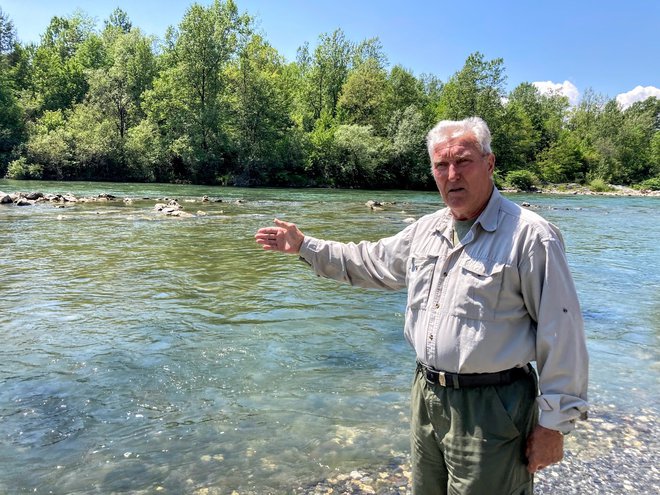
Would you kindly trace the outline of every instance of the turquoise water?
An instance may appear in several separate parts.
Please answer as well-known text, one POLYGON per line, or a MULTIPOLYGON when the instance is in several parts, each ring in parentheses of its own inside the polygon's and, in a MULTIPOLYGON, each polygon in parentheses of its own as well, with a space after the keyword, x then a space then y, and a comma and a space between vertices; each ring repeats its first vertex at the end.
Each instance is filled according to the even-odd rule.
MULTIPOLYGON (((194 493, 209 487, 224 493, 281 493, 342 471, 386 464, 408 451, 408 392, 415 357, 401 336, 405 295, 350 288, 315 277, 294 257, 262 252, 253 241, 254 231, 276 217, 296 222, 307 234, 341 240, 375 239, 402 230, 408 217, 418 217, 440 207, 437 193, 403 192, 217 188, 192 186, 0 181, 0 191, 42 191, 89 196, 104 192, 134 199, 131 205, 119 202, 74 204, 60 209, 47 204, 25 207, 0 205, 0 283, 0 321, 4 340, 0 352, 0 493, 194 493), (194 218, 168 218, 152 211, 157 198, 176 198, 194 218), (369 199, 394 202, 381 211, 371 211, 363 205, 369 199)), ((613 405, 623 413, 657 414, 660 370, 657 347, 660 330, 660 198, 513 195, 514 202, 527 201, 562 229, 582 304, 591 358, 590 398, 594 404, 613 405)))

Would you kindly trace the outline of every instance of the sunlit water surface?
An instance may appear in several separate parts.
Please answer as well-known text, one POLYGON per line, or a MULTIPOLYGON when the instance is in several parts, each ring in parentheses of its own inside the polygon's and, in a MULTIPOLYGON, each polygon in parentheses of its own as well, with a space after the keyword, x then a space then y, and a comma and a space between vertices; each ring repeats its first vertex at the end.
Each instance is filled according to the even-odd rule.
MULTIPOLYGON (((0 207, 0 331, 0 493, 192 493, 207 486, 228 493, 281 493, 342 471, 386 464, 408 451, 408 398, 415 357, 402 337, 405 294, 354 289, 315 277, 297 258, 262 251, 254 244, 253 233, 276 217, 296 222, 309 235, 344 240, 376 239, 404 229, 406 219, 434 211, 441 205, 437 193, 219 188, 192 186, 0 181, 0 191, 38 191, 93 196, 103 192, 134 199, 132 205, 121 202, 75 204, 59 209, 50 204, 0 207), (152 211, 157 198, 176 198, 195 218, 168 218, 152 211), (363 204, 370 199, 395 202, 373 212, 363 204)), ((514 202, 527 201, 562 229, 582 304, 591 358, 590 401, 633 413, 658 414, 658 342, 660 331, 660 198, 515 195, 514 202)))

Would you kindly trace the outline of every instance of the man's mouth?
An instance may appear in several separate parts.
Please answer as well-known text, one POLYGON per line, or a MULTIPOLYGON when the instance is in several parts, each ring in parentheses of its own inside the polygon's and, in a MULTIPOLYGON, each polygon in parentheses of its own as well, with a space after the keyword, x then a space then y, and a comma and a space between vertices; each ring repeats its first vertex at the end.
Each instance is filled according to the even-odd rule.
POLYGON ((460 187, 456 188, 452 188, 447 191, 450 193, 455 192, 459 192, 464 190, 464 188, 460 187))

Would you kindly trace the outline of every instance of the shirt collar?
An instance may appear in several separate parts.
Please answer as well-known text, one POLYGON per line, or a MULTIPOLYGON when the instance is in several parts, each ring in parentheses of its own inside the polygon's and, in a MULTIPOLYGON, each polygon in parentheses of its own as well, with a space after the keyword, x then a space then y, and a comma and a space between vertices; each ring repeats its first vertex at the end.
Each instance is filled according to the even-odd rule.
POLYGON ((494 185, 491 196, 487 205, 483 212, 480 214, 475 223, 479 223, 485 231, 493 232, 496 230, 498 223, 500 206, 502 199, 502 195, 494 185))
MULTIPOLYGON (((502 195, 494 185, 492 193, 486 207, 478 217, 475 222, 480 224, 482 228, 486 231, 492 232, 496 230, 498 222, 500 206, 502 195)), ((442 233, 450 240, 453 224, 453 218, 449 207, 441 210, 440 215, 436 223, 435 232, 442 233)))

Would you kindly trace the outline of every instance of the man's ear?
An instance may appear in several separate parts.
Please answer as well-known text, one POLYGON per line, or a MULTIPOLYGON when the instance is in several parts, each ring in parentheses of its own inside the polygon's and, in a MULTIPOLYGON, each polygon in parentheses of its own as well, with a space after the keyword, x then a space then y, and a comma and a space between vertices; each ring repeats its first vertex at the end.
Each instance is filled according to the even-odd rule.
POLYGON ((493 174, 496 160, 495 157, 496 156, 492 153, 491 153, 487 155, 488 165, 488 170, 490 174, 493 174))

